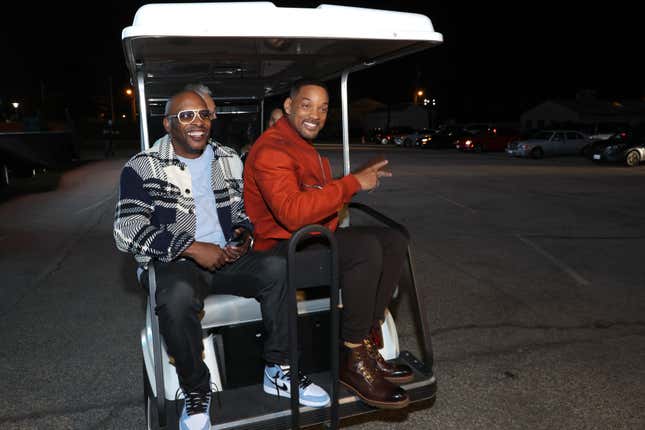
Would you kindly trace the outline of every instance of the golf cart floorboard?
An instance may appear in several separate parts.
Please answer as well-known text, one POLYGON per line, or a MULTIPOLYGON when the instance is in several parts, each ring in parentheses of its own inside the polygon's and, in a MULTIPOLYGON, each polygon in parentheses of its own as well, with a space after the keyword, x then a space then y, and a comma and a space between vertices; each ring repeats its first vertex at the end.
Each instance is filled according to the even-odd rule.
MULTIPOLYGON (((211 430, 237 429, 254 430, 270 429, 274 430, 287 429, 291 428, 291 420, 290 399, 286 397, 279 397, 266 394, 260 384, 215 393, 211 405, 211 430)), ((402 351, 396 362, 407 364, 414 370, 415 378, 412 382, 403 385, 410 397, 411 402, 415 402, 434 398, 436 391, 436 385, 433 374, 427 371, 423 363, 406 351, 402 351)), ((339 389, 339 417, 344 418, 379 410, 365 404, 341 385, 339 389)), ((300 411, 300 426, 305 427, 321 423, 329 419, 331 407, 315 408, 301 406, 300 411)), ((309 375, 311 379, 329 392, 330 388, 328 372, 309 375)))

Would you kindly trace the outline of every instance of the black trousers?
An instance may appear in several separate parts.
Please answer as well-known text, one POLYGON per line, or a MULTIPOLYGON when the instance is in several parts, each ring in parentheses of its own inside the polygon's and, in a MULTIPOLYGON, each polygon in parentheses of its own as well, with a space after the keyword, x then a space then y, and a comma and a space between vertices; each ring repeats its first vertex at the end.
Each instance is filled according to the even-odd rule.
POLYGON ((353 226, 339 229, 335 233, 338 245, 340 277, 343 304, 342 319, 342 340, 359 343, 368 336, 371 327, 375 322, 384 320, 384 312, 391 299, 400 277, 407 250, 408 240, 399 232, 389 228, 373 226, 353 226))
MULTIPOLYGON (((285 243, 265 252, 249 252, 236 261, 213 272, 203 269, 191 260, 182 260, 165 263, 158 263, 156 267, 157 291, 156 297, 157 303, 156 312, 159 318, 160 331, 167 348, 168 354, 174 358, 180 384, 183 389, 190 391, 207 387, 210 377, 208 369, 202 359, 203 344, 201 324, 198 316, 204 305, 204 298, 211 294, 230 294, 250 298, 255 298, 260 302, 264 327, 266 331, 263 356, 267 362, 284 364, 288 363, 288 328, 286 270, 285 243)), ((141 280, 147 288, 148 278, 144 275, 141 280)))

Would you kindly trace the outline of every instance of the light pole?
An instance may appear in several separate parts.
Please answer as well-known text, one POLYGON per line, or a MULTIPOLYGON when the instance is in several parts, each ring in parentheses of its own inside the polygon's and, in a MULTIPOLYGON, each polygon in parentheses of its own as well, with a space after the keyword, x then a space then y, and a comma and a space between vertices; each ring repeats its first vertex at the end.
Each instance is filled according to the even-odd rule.
POLYGON ((423 101, 423 106, 427 109, 430 124, 430 128, 433 129, 436 121, 436 98, 428 99, 430 98, 424 98, 423 101))
POLYGON ((11 102, 11 105, 14 109, 14 120, 17 121, 18 121, 19 117, 19 111, 20 103, 18 102, 11 102))
POLYGON ((431 100, 431 128, 434 129, 436 121, 436 113, 437 109, 436 107, 437 105, 436 100, 437 99, 433 98, 431 100))
POLYGON ((132 122, 136 122, 136 98, 134 94, 134 92, 132 88, 128 88, 124 91, 126 95, 131 98, 131 112, 132 122))

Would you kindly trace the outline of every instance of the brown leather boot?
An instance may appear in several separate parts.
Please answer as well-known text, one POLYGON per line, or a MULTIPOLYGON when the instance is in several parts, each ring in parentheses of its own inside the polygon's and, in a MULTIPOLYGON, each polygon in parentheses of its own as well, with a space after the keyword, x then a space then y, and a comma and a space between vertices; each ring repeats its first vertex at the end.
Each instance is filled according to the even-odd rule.
POLYGON ((396 384, 401 384, 409 382, 414 379, 414 375, 412 369, 408 366, 404 364, 390 363, 384 360, 377 347, 370 338, 366 338, 363 342, 369 355, 375 362, 377 366, 382 372, 387 380, 396 384))
POLYGON ((409 398, 405 390, 385 379, 383 374, 377 366, 375 361, 369 355, 364 343, 357 347, 351 348, 341 345, 340 378, 340 383, 353 392, 366 403, 371 406, 384 409, 397 409, 405 407, 409 404, 409 398))

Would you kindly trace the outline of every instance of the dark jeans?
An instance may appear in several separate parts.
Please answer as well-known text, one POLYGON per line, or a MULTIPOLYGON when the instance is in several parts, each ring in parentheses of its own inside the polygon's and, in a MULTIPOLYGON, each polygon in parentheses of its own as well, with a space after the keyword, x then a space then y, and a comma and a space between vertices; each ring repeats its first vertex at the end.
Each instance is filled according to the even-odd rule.
POLYGON ((359 344, 368 336, 371 326, 376 322, 384 319, 384 312, 391 299, 401 274, 402 267, 405 260, 408 242, 402 234, 390 228, 371 226, 355 226, 339 229, 334 233, 338 244, 340 279, 340 285, 342 289, 343 310, 341 335, 343 340, 359 344))
MULTIPOLYGON (((249 252, 236 261, 213 272, 202 269, 190 259, 156 264, 157 292, 157 306, 156 310, 160 324, 160 331, 166 345, 168 354, 174 358, 180 384, 184 390, 207 388, 210 375, 201 355, 203 349, 201 324, 198 315, 203 308, 205 296, 212 294, 229 294, 257 299, 260 303, 266 335, 264 343, 264 358, 267 362, 284 364, 288 363, 288 339, 286 263, 284 244, 265 252, 249 252)), ((142 282, 147 286, 147 276, 143 275, 142 282)))

